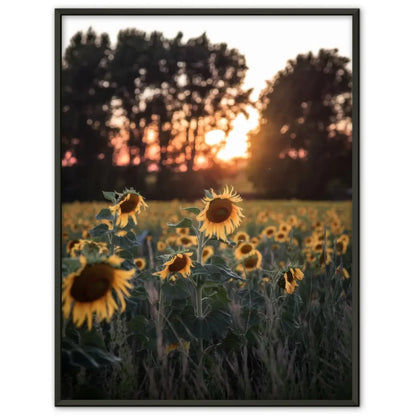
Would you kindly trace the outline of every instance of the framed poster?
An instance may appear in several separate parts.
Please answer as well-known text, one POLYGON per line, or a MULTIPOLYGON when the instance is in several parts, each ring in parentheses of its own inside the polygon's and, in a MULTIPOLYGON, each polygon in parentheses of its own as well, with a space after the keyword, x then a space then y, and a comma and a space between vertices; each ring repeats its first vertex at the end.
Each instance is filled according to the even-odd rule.
POLYGON ((359 402, 359 175, 359 9, 57 9, 55 13, 56 71, 56 405, 269 406, 357 406, 359 402))

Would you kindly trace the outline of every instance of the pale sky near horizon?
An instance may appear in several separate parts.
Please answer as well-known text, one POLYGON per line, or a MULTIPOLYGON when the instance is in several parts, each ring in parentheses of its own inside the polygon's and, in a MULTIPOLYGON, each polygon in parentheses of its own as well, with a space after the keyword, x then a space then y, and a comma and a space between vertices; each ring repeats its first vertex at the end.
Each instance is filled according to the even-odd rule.
POLYGON ((295 58, 297 54, 311 51, 315 53, 322 48, 337 48, 340 55, 352 58, 352 16, 137 16, 127 15, 125 16, 62 16, 62 41, 63 51, 69 44, 70 38, 79 30, 86 31, 90 26, 99 33, 105 32, 109 34, 111 43, 115 46, 119 30, 133 27, 148 32, 157 30, 161 32, 168 38, 174 37, 179 31, 183 32, 185 41, 206 32, 209 40, 213 43, 226 42, 230 48, 236 48, 245 55, 248 68, 244 85, 248 88, 254 87, 252 98, 256 99, 259 93, 266 85, 266 80, 270 80, 279 70, 283 69, 289 59, 295 58))

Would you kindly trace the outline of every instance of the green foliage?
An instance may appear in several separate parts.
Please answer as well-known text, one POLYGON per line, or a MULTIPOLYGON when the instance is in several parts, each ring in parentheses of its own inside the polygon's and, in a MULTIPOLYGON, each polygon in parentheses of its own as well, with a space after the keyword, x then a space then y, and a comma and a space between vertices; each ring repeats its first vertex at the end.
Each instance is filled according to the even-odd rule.
POLYGON ((182 220, 175 224, 170 223, 166 224, 170 227, 175 228, 192 228, 193 224, 192 220, 189 218, 186 217, 182 219, 182 220))
POLYGON ((298 55, 294 60, 289 60, 286 67, 277 73, 272 83, 263 92, 261 97, 262 105, 261 115, 263 120, 258 131, 252 132, 249 140, 251 156, 248 168, 249 178, 257 188, 269 197, 314 199, 321 198, 346 197, 352 184, 351 170, 352 156, 351 136, 348 127, 351 123, 352 75, 348 65, 349 59, 338 55, 338 50, 321 50, 316 56, 311 53, 298 55))

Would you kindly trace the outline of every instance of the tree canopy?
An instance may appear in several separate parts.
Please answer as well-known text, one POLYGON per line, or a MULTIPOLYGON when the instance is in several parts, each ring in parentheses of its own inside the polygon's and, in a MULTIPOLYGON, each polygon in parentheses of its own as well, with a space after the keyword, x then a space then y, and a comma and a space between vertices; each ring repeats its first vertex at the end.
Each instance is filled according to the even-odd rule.
POLYGON ((250 133, 249 148, 250 154, 248 172, 251 180, 260 192, 274 197, 321 198, 338 196, 351 186, 352 150, 351 145, 352 87, 352 76, 348 66, 349 58, 338 56, 338 50, 321 50, 316 56, 311 53, 298 55, 295 59, 289 61, 284 69, 278 72, 261 95, 260 100, 261 124, 257 131, 250 133))

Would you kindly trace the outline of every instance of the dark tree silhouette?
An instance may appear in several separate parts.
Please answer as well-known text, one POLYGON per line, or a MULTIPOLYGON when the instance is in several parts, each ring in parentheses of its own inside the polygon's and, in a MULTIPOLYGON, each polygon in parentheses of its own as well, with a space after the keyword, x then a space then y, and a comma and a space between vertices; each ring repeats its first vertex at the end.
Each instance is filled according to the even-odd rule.
POLYGON ((111 99, 113 92, 110 84, 111 80, 107 69, 109 57, 111 53, 109 38, 107 34, 98 35, 90 28, 86 33, 78 32, 72 38, 63 58, 61 83, 62 89, 62 109, 61 116, 62 146, 63 156, 68 150, 76 158, 80 171, 80 175, 89 179, 85 186, 92 190, 99 186, 96 182, 103 173, 99 166, 104 166, 104 160, 111 160, 112 151, 109 145, 109 131, 108 120, 111 114, 111 99))
POLYGON ((186 126, 186 144, 185 149, 187 156, 187 170, 192 172, 199 138, 202 142, 206 131, 220 127, 226 131, 230 130, 232 121, 240 112, 245 112, 246 106, 250 104, 249 99, 252 90, 243 91, 242 86, 247 69, 245 57, 235 49, 229 49, 226 43, 216 44, 211 44, 205 33, 198 37, 189 40, 182 49, 181 61, 177 63, 179 67, 177 79, 179 86, 180 93, 178 97, 182 104, 181 106, 186 126))
POLYGON ((338 55, 338 50, 320 50, 316 57, 311 53, 297 56, 294 60, 288 61, 286 68, 278 73, 262 94, 261 99, 261 109, 262 121, 258 130, 250 134, 250 157, 248 169, 250 179, 261 193, 273 197, 325 198, 344 195, 351 186, 352 156, 351 147, 352 75, 347 66, 349 59, 338 55))

